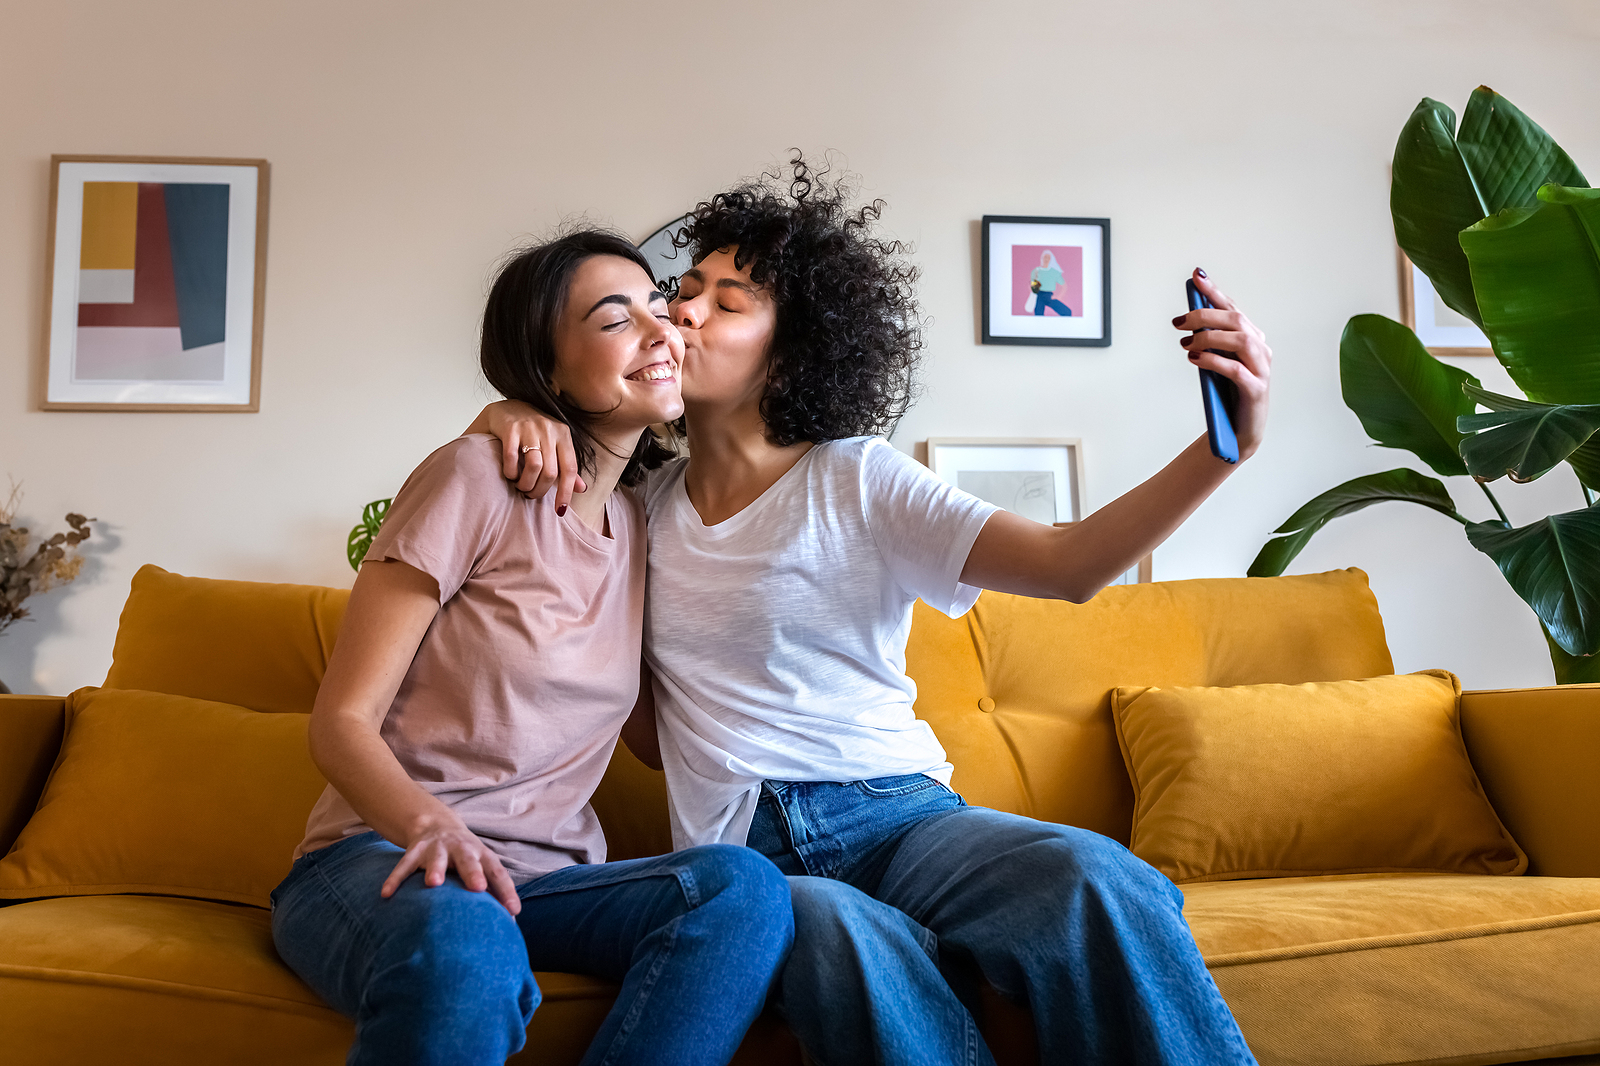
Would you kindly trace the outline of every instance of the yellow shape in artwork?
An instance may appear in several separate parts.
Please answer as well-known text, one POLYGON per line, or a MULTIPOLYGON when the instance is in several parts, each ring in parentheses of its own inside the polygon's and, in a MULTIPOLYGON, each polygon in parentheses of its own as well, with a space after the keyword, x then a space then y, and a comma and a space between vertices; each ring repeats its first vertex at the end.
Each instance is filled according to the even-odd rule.
POLYGON ((137 219, 138 182, 85 182, 83 186, 82 234, 80 264, 81 270, 133 270, 135 266, 137 219))

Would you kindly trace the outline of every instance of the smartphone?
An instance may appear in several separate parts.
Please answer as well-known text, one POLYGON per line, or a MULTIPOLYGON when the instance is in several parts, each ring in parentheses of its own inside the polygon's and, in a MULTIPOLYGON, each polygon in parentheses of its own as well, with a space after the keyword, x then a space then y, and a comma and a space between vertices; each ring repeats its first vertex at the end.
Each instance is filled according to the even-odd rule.
MULTIPOLYGON (((1238 447, 1233 421, 1237 400, 1237 389, 1232 381, 1212 371, 1201 369, 1199 375, 1209 443, 1212 454, 1230 464, 1236 464, 1239 458, 1238 447)), ((1210 308, 1211 304, 1190 278, 1185 283, 1188 306, 1191 311, 1210 308)), ((1234 359, 1231 353, 1213 349, 1207 350, 1234 359)))

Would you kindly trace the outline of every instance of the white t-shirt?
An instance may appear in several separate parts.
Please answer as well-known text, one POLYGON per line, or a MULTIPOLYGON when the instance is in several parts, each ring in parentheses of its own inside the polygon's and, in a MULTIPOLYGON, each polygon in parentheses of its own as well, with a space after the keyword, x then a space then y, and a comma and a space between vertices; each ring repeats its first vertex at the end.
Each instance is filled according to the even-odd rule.
POLYGON ((994 507, 942 481, 925 467, 873 436, 819 443, 750 506, 716 526, 704 526, 683 488, 687 460, 676 460, 651 473, 645 490, 649 548, 644 649, 654 675, 659 730, 675 847, 745 842, 763 780, 850 781, 923 772, 947 785, 952 768, 930 727, 912 712, 917 688, 905 672, 905 650, 916 598, 955 618, 972 607, 980 591, 958 581, 972 545, 994 507))

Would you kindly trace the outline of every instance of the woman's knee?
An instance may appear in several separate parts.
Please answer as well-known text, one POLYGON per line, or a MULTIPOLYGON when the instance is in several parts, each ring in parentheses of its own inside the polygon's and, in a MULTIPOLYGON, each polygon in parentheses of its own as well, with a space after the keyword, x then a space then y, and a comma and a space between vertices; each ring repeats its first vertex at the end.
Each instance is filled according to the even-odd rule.
POLYGON ((694 882, 699 895, 706 897, 730 892, 748 899, 752 905, 788 909, 789 891, 787 880, 769 859, 750 848, 725 844, 709 844, 695 847, 680 853, 694 882))
POLYGON ((477 999, 492 1001, 496 1010, 508 1001, 516 1001, 519 1010, 530 1018, 540 996, 532 977, 525 942, 513 918, 497 900, 485 893, 475 893, 458 886, 449 885, 398 893, 386 904, 400 904, 392 918, 382 923, 380 935, 383 944, 373 972, 416 987, 421 998, 440 1003, 477 999))
POLYGON ((754 930, 766 931, 769 939, 786 950, 793 938, 793 916, 788 881, 769 859, 750 848, 724 844, 711 844, 688 849, 680 854, 693 886, 689 894, 692 905, 700 908, 716 900, 745 937, 754 930))
POLYGON ((1181 908, 1182 895, 1169 879, 1116 841, 1097 833, 1072 827, 1052 825, 1037 844, 1049 858, 1043 865, 1054 874, 1051 892, 1089 892, 1102 898, 1120 898, 1144 905, 1170 906, 1175 903, 1181 908))

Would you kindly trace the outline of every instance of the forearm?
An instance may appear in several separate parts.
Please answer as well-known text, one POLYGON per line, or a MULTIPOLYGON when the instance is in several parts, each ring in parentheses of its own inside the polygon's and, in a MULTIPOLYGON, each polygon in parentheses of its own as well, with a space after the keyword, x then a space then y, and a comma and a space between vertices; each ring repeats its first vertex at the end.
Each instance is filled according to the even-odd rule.
POLYGON ((366 824, 400 847, 406 847, 427 827, 459 822, 459 818, 444 804, 411 779, 379 734, 361 722, 329 715, 320 720, 314 713, 310 733, 311 754, 320 771, 366 824))
POLYGON ((1085 519, 1070 526, 1052 528, 1001 510, 992 515, 975 541, 962 574, 962 583, 1019 595, 1084 602, 1160 545, 1225 479, 1233 467, 1213 457, 1203 436, 1154 476, 1085 519))
POLYGON ((1063 574, 1071 574, 1082 590, 1080 602, 1090 597, 1160 546, 1226 479, 1236 467, 1213 456, 1207 438, 1202 436, 1153 476, 1066 530, 1057 566, 1063 574))

